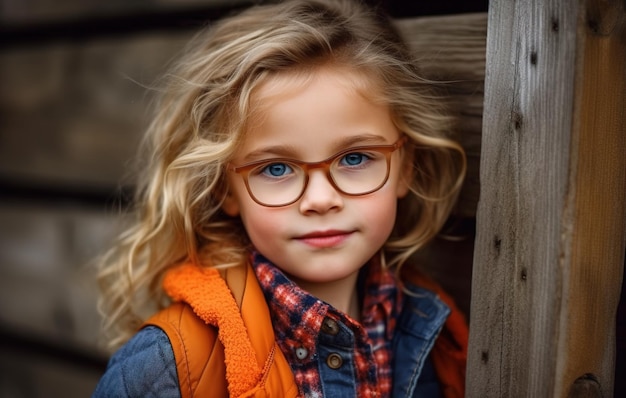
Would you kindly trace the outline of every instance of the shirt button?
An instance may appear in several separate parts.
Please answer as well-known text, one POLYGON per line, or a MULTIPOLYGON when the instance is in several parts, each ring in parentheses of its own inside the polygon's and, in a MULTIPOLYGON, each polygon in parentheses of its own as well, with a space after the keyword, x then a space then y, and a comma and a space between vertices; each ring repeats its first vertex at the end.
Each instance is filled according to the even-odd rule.
POLYGON ((322 324, 321 328, 324 333, 332 335, 337 335, 339 332, 339 327, 336 321, 333 320, 329 318, 325 318, 322 323, 322 324))
POLYGON ((327 357, 326 361, 327 365, 332 369, 337 369, 341 367, 343 362, 343 361, 342 357, 338 354, 336 353, 332 353, 327 357))
POLYGON ((306 348, 302 347, 299 347, 295 349, 295 354, 298 359, 302 360, 308 357, 308 351, 306 348))

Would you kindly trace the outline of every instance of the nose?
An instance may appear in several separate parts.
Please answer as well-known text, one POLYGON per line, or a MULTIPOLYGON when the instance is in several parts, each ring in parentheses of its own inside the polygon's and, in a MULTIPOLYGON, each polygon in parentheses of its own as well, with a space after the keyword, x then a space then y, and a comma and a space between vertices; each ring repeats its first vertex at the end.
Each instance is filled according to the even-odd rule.
POLYGON ((344 199, 340 192, 332 185, 324 171, 320 170, 314 170, 309 172, 309 181, 304 193, 299 202, 300 213, 307 214, 316 213, 321 214, 342 209, 344 204, 344 199))

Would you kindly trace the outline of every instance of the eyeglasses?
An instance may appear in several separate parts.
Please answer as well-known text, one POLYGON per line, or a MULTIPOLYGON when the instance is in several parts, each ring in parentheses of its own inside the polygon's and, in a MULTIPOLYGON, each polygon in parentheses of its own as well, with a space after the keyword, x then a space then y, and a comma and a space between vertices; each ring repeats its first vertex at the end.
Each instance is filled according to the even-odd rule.
POLYGON ((323 161, 310 163, 292 159, 282 158, 276 158, 257 161, 228 169, 241 175, 243 179, 248 192, 253 200, 259 204, 268 207, 279 207, 293 204, 301 198, 307 188, 310 170, 322 169, 333 187, 340 192, 349 196, 360 196, 375 192, 385 184, 389 176, 391 154, 403 146, 407 138, 403 136, 393 144, 387 145, 357 146, 342 151, 323 161))

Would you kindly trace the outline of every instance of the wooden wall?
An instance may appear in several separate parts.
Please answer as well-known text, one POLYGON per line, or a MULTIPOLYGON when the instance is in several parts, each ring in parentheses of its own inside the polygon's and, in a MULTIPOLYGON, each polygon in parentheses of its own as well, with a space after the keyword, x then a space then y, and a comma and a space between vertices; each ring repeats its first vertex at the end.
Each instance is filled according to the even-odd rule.
POLYGON ((477 217, 468 373, 468 397, 613 397, 614 376, 621 380, 625 375, 614 375, 615 345, 615 322, 623 275, 626 232, 626 21, 623 2, 586 0, 545 2, 539 0, 525 2, 491 1, 489 10, 483 139, 480 169, 481 191, 477 217))
MULTIPOLYGON (((202 23, 223 15, 240 2, 216 2, 188 1, 183 5, 168 1, 106 2, 67 0, 52 3, 41 0, 3 0, 0 21, 5 40, 0 43, 0 226, 0 397, 55 397, 88 396, 101 373, 108 357, 98 339, 100 320, 96 310, 96 288, 91 260, 118 234, 125 220, 118 211, 125 206, 124 197, 133 181, 131 164, 147 120, 148 103, 152 95, 148 87, 202 23), (167 21, 169 15, 178 22, 167 21)), ((434 78, 454 80, 441 86, 451 94, 452 108, 460 115, 459 134, 469 151, 471 173, 458 214, 462 222, 452 230, 464 240, 436 242, 431 250, 438 253, 437 245, 454 246, 454 258, 423 256, 435 275, 452 272, 455 278, 445 278, 449 288, 459 297, 463 308, 469 312, 473 218, 478 197, 477 170, 479 157, 486 18, 486 13, 420 18, 398 18, 398 24, 425 61, 426 72, 434 78), (447 268, 438 267, 440 262, 451 265, 447 268)))

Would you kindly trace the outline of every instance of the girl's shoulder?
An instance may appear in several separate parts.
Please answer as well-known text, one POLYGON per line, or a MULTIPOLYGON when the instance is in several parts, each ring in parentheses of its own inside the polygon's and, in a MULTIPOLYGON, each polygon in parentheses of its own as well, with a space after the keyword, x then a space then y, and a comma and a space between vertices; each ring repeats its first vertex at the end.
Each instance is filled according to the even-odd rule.
POLYGON ((179 398, 180 394, 175 360, 171 344, 168 337, 164 331, 157 327, 147 326, 134 335, 130 340, 113 354, 108 363, 106 371, 100 380, 91 398, 112 396, 121 397, 140 397, 153 396, 179 398))

